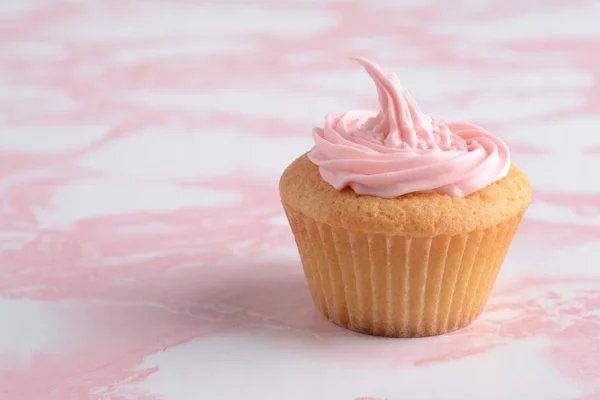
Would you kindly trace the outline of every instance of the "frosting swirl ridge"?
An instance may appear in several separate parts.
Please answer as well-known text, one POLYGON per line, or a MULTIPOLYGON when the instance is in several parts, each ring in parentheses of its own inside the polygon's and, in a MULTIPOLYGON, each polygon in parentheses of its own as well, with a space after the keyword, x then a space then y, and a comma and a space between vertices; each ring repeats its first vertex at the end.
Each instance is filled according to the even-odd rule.
POLYGON ((387 198, 391 198, 414 192, 433 192, 456 196, 466 196, 506 176, 510 167, 510 154, 506 145, 497 137, 480 127, 465 123, 453 123, 430 117, 422 112, 395 75, 386 73, 376 64, 364 58, 353 58, 362 65, 375 82, 381 111, 349 111, 339 117, 328 115, 323 128, 314 128, 313 135, 315 145, 308 155, 309 159, 318 166, 323 179, 339 191, 348 185, 358 194, 364 194, 387 198))

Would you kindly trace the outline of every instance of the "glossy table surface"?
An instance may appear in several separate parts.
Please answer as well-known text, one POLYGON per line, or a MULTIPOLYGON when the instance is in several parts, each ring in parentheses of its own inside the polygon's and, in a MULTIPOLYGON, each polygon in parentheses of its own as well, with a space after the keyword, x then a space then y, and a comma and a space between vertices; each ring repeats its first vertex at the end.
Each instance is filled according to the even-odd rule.
POLYGON ((303 399, 345 400, 366 399, 600 399, 600 55, 600 4, 596 1, 332 1, 187 1, 129 0, 89 1, 3 0, 0 11, 0 398, 14 400, 92 400, 303 399), (536 195, 511 249, 485 311, 471 327, 445 336, 413 340, 373 338, 346 331, 325 321, 312 304, 289 227, 279 202, 277 180, 285 165, 312 146, 311 128, 322 124, 325 114, 376 107, 376 93, 367 75, 346 57, 361 54, 396 72, 426 113, 451 120, 479 123, 508 142, 515 162, 531 179, 536 195))

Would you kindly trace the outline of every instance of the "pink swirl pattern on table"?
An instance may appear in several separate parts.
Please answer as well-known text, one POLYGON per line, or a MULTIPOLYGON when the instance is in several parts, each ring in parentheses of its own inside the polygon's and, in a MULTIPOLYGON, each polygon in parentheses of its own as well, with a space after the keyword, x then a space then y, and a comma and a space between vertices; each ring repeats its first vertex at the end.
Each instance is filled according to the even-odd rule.
POLYGON ((414 192, 433 192, 457 196, 467 196, 506 176, 510 167, 510 154, 506 145, 497 137, 476 125, 461 123, 448 123, 424 114, 395 75, 386 73, 376 64, 364 58, 353 58, 364 67, 375 83, 381 108, 379 112, 359 111, 350 111, 338 118, 330 115, 326 117, 324 128, 315 128, 313 134, 315 145, 308 157, 318 166, 323 179, 340 191, 349 185, 356 193, 391 198, 414 192))
POLYGON ((378 0, 366 2, 193 1, 0 0, 0 322, 0 400, 147 400, 287 398, 291 400, 416 399, 600 399, 600 272, 596 266, 600 237, 600 182, 594 174, 600 166, 600 59, 597 55, 600 39, 593 29, 600 7, 596 0, 546 0, 542 10, 537 3, 488 0, 473 2, 378 0), (357 52, 389 66, 401 65, 423 108, 457 121, 472 117, 507 141, 516 164, 527 173, 537 194, 519 230, 486 310, 473 327, 440 338, 402 342, 359 336, 326 322, 314 308, 276 188, 282 168, 313 141, 306 133, 307 122, 324 110, 348 110, 375 97, 350 84, 356 71, 339 62, 357 52), (236 13, 235 24, 221 23, 236 13), (257 373, 247 374, 251 362, 257 373))

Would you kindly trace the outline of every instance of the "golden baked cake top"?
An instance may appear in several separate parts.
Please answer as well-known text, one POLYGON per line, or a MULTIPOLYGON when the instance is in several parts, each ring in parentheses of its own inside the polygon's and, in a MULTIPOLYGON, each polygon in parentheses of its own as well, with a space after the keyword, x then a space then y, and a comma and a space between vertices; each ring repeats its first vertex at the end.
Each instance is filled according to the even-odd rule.
POLYGON ((464 197, 453 197, 445 194, 433 193, 423 193, 409 194, 389 199, 366 195, 359 195, 350 188, 345 188, 339 191, 322 179, 316 165, 303 155, 292 163, 285 171, 280 181, 280 190, 282 201, 291 208, 323 223, 356 231, 417 236, 429 236, 441 234, 451 235, 484 229, 523 213, 531 201, 532 193, 531 186, 523 173, 513 165, 505 178, 493 183, 478 191, 464 197))

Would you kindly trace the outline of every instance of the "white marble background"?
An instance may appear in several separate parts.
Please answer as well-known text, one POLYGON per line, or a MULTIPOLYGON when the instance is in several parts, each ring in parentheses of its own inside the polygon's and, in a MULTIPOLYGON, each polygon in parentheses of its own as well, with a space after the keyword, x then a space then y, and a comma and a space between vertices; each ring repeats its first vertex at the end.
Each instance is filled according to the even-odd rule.
POLYGON ((600 274, 597 259, 600 243, 600 26, 600 4, 594 0, 316 1, 2 0, 0 12, 0 400, 44 400, 354 399, 600 399, 600 274), (512 248, 486 310, 473 326, 450 335, 418 340, 388 340, 349 333, 324 321, 310 300, 292 238, 279 203, 276 182, 286 164, 311 146, 310 130, 328 114, 375 106, 376 95, 367 75, 346 58, 361 54, 396 72, 427 114, 481 124, 507 140, 516 163, 530 176, 536 196, 512 248))

